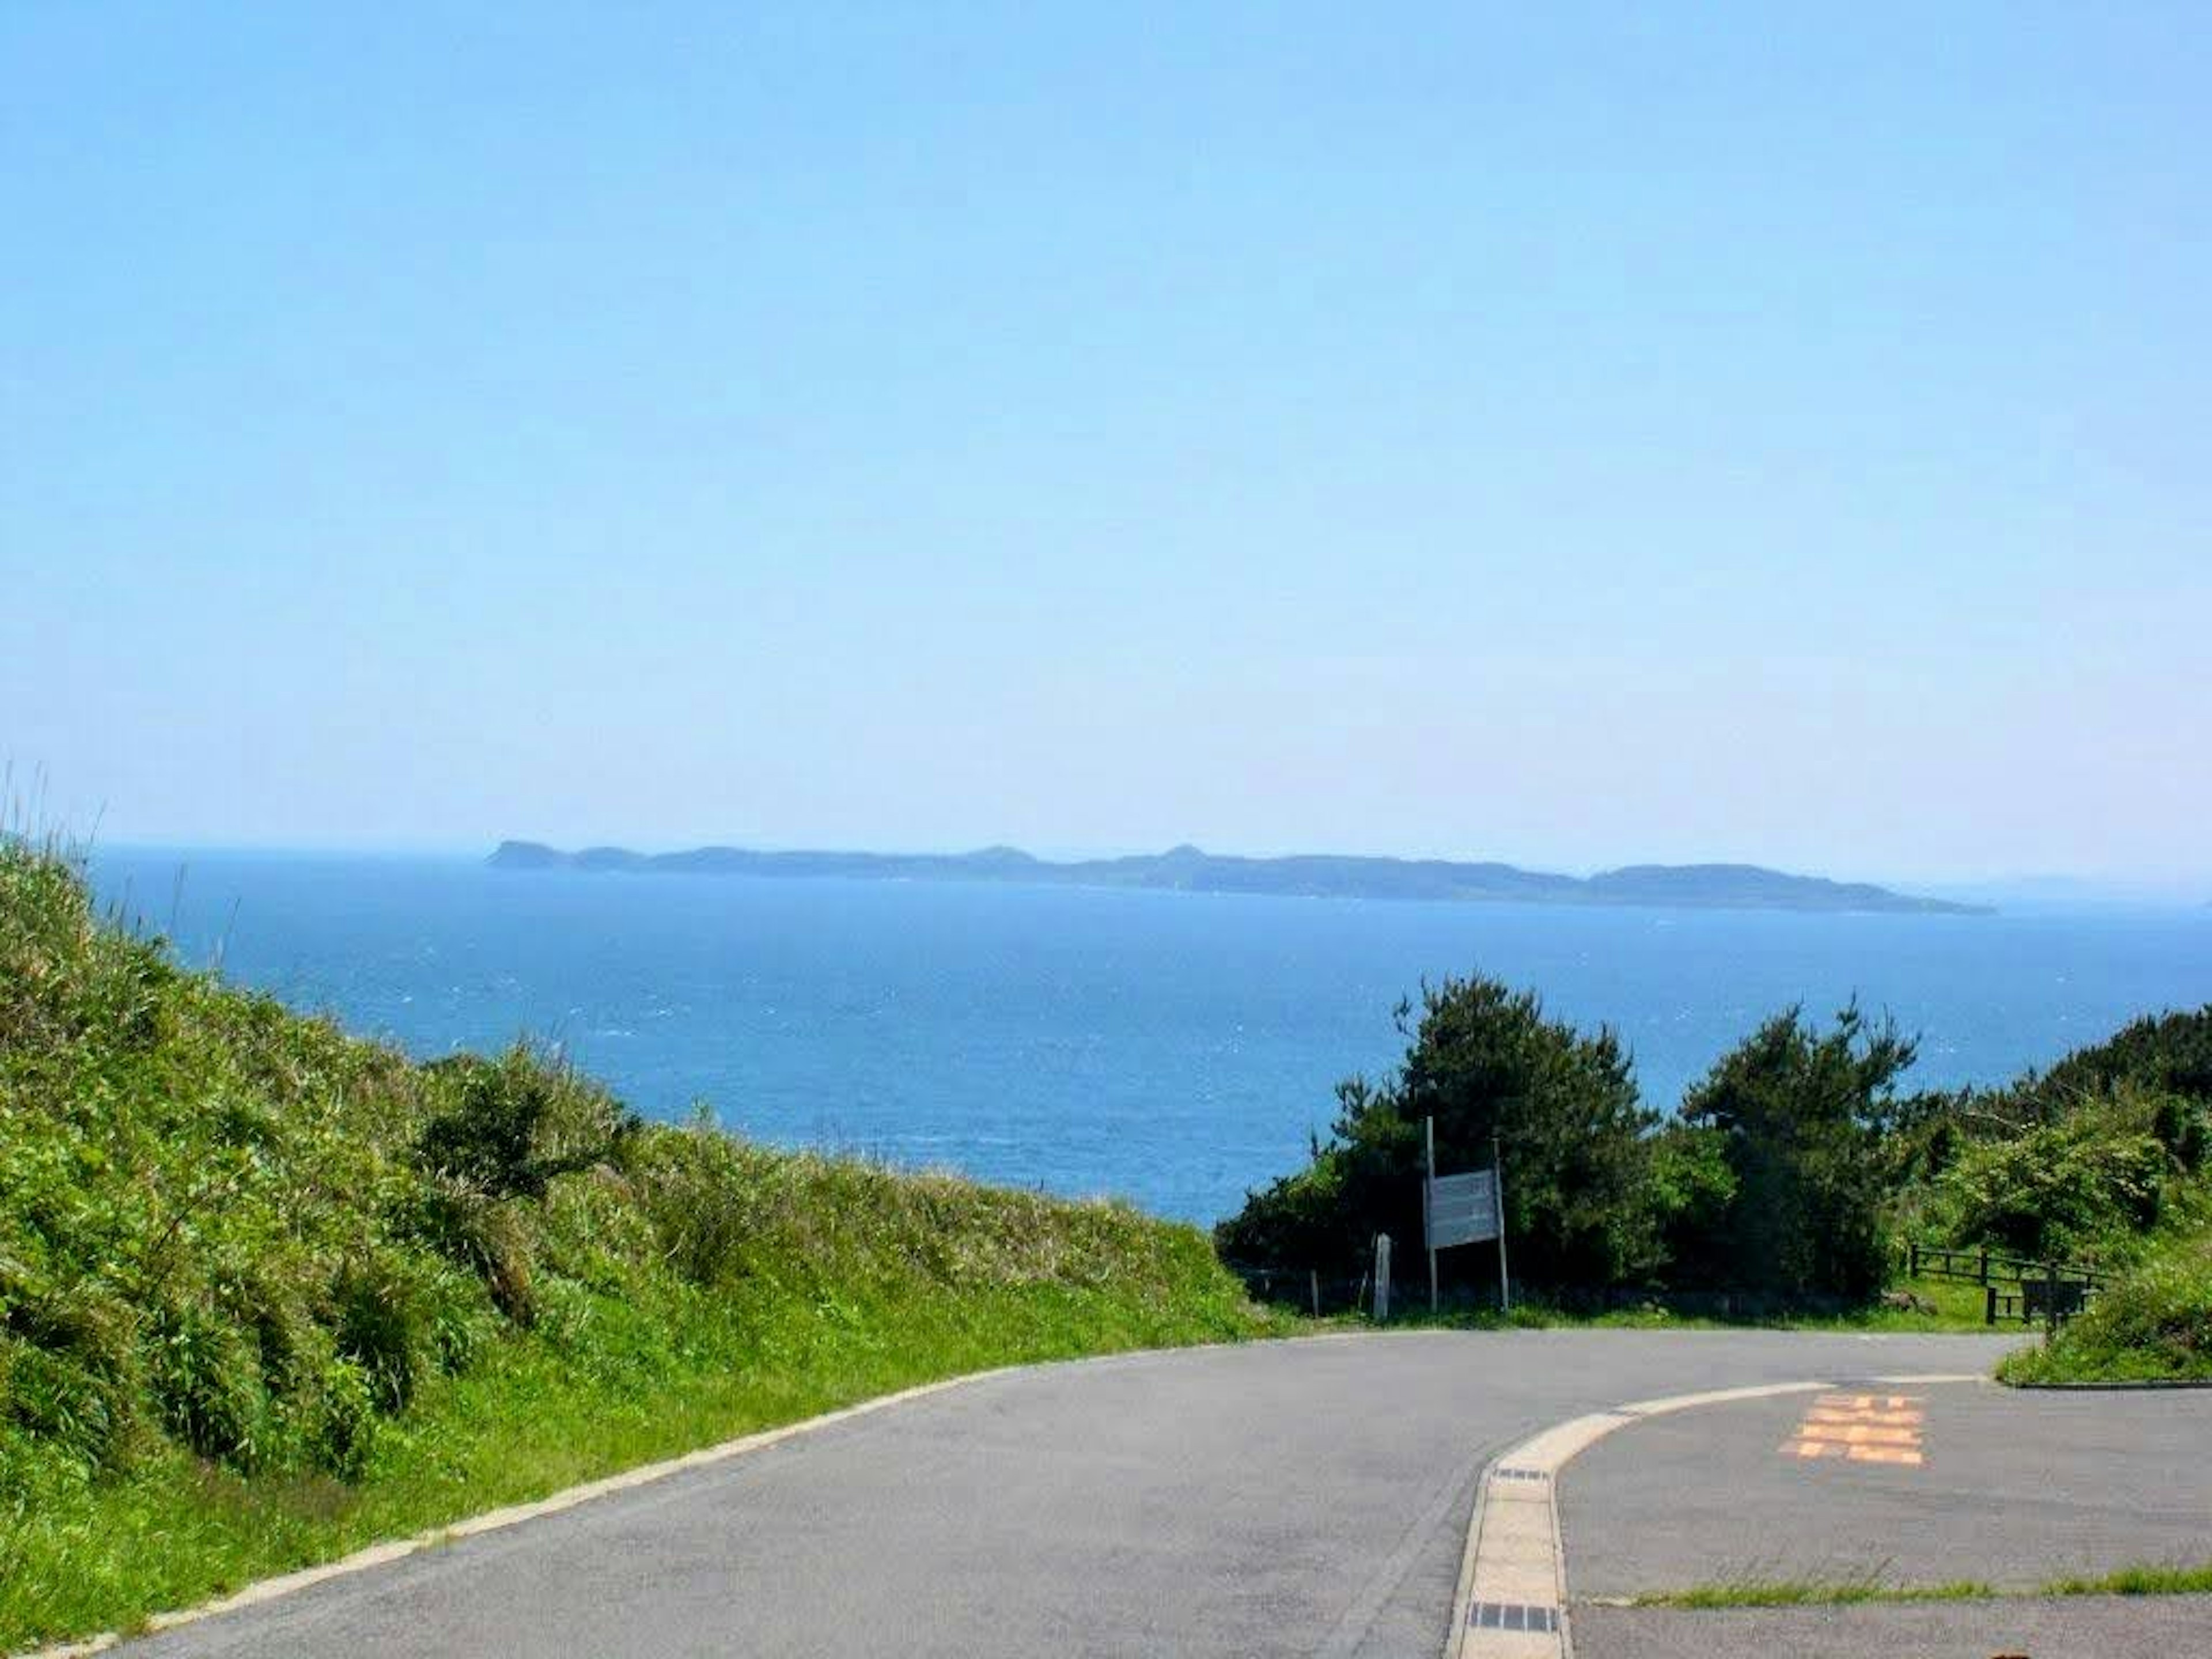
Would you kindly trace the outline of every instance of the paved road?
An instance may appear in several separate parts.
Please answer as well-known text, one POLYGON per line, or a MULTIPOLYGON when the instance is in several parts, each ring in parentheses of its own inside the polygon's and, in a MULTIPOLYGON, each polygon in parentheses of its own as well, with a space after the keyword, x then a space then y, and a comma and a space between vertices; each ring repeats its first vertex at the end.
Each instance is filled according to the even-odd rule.
POLYGON ((1745 1578, 1929 1585, 1969 1580, 2018 1589, 2138 1564, 2200 1565, 2212 1555, 2212 1391, 2047 1393, 1964 1384, 1913 1388, 1918 1465, 1802 1459, 1782 1452, 1814 1400, 1792 1396, 1705 1407, 1638 1423, 1601 1443, 1568 1465, 1559 1488, 1572 1597, 1622 1597, 1745 1578))
POLYGON ((1573 1613, 1577 1659, 1990 1659, 1990 1656, 2032 1656, 2032 1659, 2196 1659, 2212 1651, 2212 1616, 2203 1595, 2163 1597, 2008 1598, 1982 1601, 1863 1605, 1837 1608, 1768 1608, 1692 1613, 1646 1608, 1579 1607, 1573 1613))
POLYGON ((996 1377, 830 1427, 748 1455, 130 1645, 135 1659, 340 1656, 828 1656, 881 1650, 908 1656, 1312 1655, 1427 1659, 1441 1650, 1477 1472, 1492 1453, 1560 1419, 1629 1400, 1735 1383, 1986 1369, 2002 1346, 1977 1337, 1877 1337, 1765 1333, 1533 1332, 1386 1335, 1131 1357, 996 1377))
POLYGON ((2011 1599, 1958 1603, 1705 1612, 1601 1607, 1592 1601, 1754 1579, 1933 1585, 1966 1580, 2018 1589, 2139 1564, 2201 1565, 2212 1555, 2212 1392, 2034 1393, 1968 1384, 1912 1387, 1908 1409, 1885 1412, 1890 1395, 1868 1396, 1873 1421, 1911 1418, 1912 1461, 1886 1462, 1790 1455, 1818 1397, 1804 1395, 1707 1407, 1634 1423, 1570 1463, 1559 1486, 1577 1659, 1767 1659, 1777 1654, 1865 1659, 1902 1653, 1978 1659, 2009 1652, 2047 1659, 2174 1659, 2212 1653, 2212 1597, 2011 1599))

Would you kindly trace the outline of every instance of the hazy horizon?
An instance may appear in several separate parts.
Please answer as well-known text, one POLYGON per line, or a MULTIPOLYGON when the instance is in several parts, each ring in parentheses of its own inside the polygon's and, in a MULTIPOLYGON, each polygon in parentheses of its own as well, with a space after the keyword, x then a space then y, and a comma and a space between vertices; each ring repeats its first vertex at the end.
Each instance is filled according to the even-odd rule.
MULTIPOLYGON (((1662 860, 1629 857, 1580 866, 1540 857, 1507 858, 1480 851, 1400 853, 1355 848, 1287 847, 1266 848, 1205 846, 1208 854, 1261 860, 1305 855, 1510 864, 1526 870, 1585 878, 1632 866, 1657 863, 1687 865, 1751 864, 1794 875, 1875 884, 1933 896, 2008 897, 2018 902, 2145 902, 2195 909, 2212 902, 2212 888, 2185 878, 2168 882, 2087 876, 2060 872, 2024 872, 1973 877, 1786 866, 1755 860, 1689 859, 1662 860)), ((84 838, 88 851, 218 857, 420 859, 483 861, 504 841, 536 843, 568 853, 589 848, 617 848, 650 854, 720 847, 761 852, 830 852, 877 856, 963 854, 1015 845, 1000 840, 939 846, 850 844, 829 847, 713 836, 666 842, 628 840, 560 843, 530 836, 501 836, 493 842, 395 842, 369 843, 196 841, 155 836, 119 840, 94 833, 84 838)), ((1187 842, 1164 846, 1091 845, 1018 846, 1018 850, 1053 863, 1158 854, 1187 842)))
POLYGON ((1379 21, 1319 6, 1042 15, 1012 5, 182 12, 127 3, 0 15, 0 200, 18 252, 0 276, 0 554, 8 578, 0 752, 52 821, 124 844, 487 852, 498 841, 919 850, 1322 852, 1492 860, 1577 873, 1631 863, 1733 862, 1909 887, 2045 880, 2212 898, 2212 659, 2207 292, 2212 292, 2212 13, 2181 5, 1648 12, 1414 7, 1379 21))

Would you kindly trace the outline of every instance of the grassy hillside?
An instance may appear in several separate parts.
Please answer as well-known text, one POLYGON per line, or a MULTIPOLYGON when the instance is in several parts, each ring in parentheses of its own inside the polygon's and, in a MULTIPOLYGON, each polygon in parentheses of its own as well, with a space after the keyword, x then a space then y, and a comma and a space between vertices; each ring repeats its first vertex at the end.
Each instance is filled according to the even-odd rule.
POLYGON ((1199 1232, 1107 1203, 1075 1203, 741 1143, 712 1128, 643 1123, 593 1085, 529 1050, 425 1065, 175 965, 162 948, 95 917, 79 872, 47 851, 0 843, 0 1650, 118 1624, 282 1570, 650 1459, 927 1379, 1010 1362, 1245 1336, 1266 1328, 1199 1232))
POLYGON ((2191 1237, 2162 1240, 2118 1281, 2061 1329, 2055 1343, 2008 1356, 1998 1372, 2002 1380, 2020 1383, 2163 1381, 2212 1381, 2212 1230, 2191 1237))
POLYGON ((2097 1263, 2119 1277, 2051 1346, 2008 1358, 2000 1374, 2014 1382, 2212 1380, 2212 1007, 2145 1018, 2006 1089, 1936 1099, 1899 1134, 1900 1164, 1910 1172, 1899 1207, 1917 1235, 2029 1255, 2097 1263))

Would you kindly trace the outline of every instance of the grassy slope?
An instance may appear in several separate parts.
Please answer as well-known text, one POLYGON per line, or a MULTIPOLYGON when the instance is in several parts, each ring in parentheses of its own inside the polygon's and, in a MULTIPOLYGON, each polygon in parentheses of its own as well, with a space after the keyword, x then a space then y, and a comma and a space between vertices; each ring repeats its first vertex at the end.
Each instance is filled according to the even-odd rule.
POLYGON ((1220 1269, 1202 1235, 1109 1204, 1079 1204, 741 1144, 710 1128, 640 1124, 592 1086, 529 1054, 428 1068, 173 965, 160 948, 99 921, 66 863, 14 845, 0 847, 0 1650, 131 1621, 271 1573, 648 1460, 914 1383, 1005 1363, 1250 1335, 1273 1328, 1220 1269))
POLYGON ((1919 1180, 1902 1196, 1902 1220, 1917 1236, 1987 1246, 2029 1257, 2094 1261, 2117 1278, 2050 1346, 2010 1355, 1998 1374, 2012 1382, 2212 1381, 2212 1006, 2140 1018, 2107 1041, 2075 1051, 2045 1073, 1963 1102, 1959 1115, 1933 1125, 1947 1138, 1961 1128, 1936 1175, 1919 1180))
POLYGON ((2212 1231, 2161 1242, 2154 1254, 2091 1303, 2087 1310, 2063 1326, 2054 1343, 2009 1355, 1998 1370, 2001 1380, 2021 1384, 2170 1381, 2212 1382, 2212 1231))

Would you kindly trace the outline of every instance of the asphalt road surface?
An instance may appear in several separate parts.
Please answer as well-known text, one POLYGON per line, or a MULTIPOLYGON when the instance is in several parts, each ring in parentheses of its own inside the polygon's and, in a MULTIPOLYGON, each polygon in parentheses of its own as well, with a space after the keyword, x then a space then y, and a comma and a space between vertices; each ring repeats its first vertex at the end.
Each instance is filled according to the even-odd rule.
POLYGON ((495 1533, 489 1533, 128 1645, 134 1659, 422 1656, 845 1656, 1223 1655, 1435 1656, 1442 1650, 1478 1471, 1492 1454, 1562 1419, 1639 1398, 1764 1382, 1986 1370, 2004 1344, 1979 1337, 1589 1331, 1375 1335, 1111 1358, 988 1378, 495 1533))
POLYGON ((2212 1391, 2039 1392, 1968 1383, 1911 1388, 1911 1463, 1800 1457, 1784 1451, 1818 1397, 1788 1396, 1701 1408, 1638 1423, 1591 1448, 1566 1468, 1559 1491, 1571 1599, 1628 1597, 1697 1585, 1759 1580, 1930 1586, 1966 1580, 2015 1590, 2144 1564, 2198 1565, 2212 1556, 2212 1391))
POLYGON ((2204 1595, 2171 1596, 2007 1597, 1988 1600, 1821 1607, 1770 1607, 1694 1613, 1650 1607, 1577 1607, 1572 1615, 1577 1659, 1990 1659, 1994 1656, 2041 1659, 2198 1659, 2212 1652, 2212 1608, 2204 1595))

